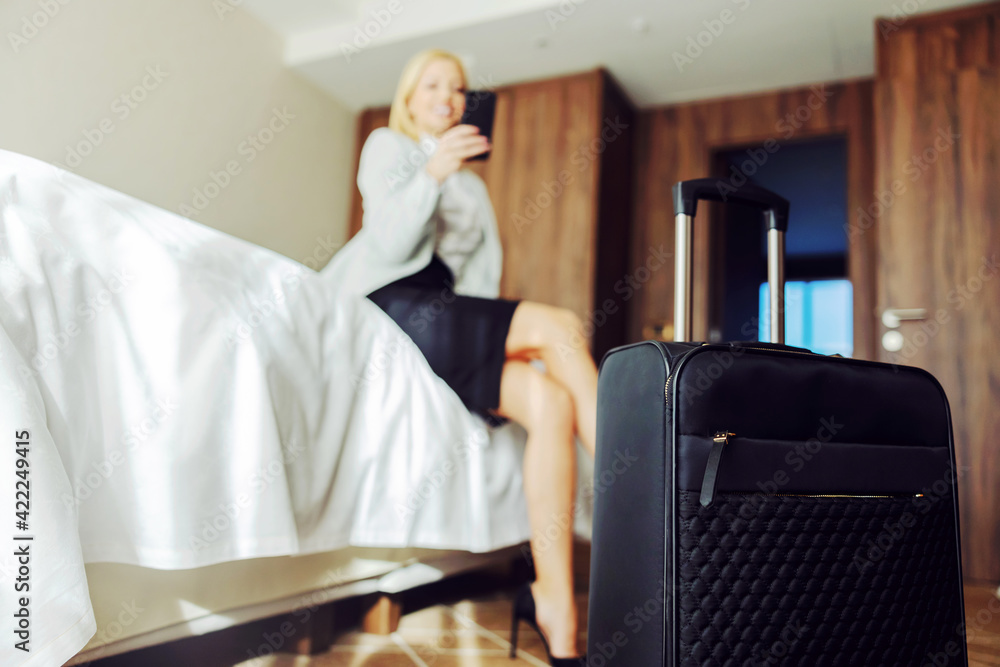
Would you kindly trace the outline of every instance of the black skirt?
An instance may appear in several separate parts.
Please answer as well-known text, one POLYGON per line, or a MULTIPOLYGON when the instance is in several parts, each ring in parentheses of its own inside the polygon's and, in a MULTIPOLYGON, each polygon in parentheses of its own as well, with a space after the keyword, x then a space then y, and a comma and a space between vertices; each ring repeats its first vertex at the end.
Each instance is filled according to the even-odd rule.
POLYGON ((470 411, 480 415, 494 427, 508 421, 492 412, 499 405, 501 372, 505 361, 505 343, 514 311, 520 301, 514 300, 481 298, 457 295, 453 292, 454 276, 448 266, 435 254, 427 266, 415 274, 401 278, 366 295, 393 319, 423 353, 433 371, 453 389, 470 411))

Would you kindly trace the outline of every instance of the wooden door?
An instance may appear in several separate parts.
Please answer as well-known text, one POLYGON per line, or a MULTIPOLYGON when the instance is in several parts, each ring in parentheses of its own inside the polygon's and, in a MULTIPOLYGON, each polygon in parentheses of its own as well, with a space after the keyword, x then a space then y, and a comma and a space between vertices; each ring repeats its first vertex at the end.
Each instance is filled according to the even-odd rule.
POLYGON ((871 221, 864 233, 878 233, 878 314, 890 309, 927 309, 924 319, 903 320, 891 328, 880 322, 881 334, 892 351, 879 346, 882 361, 921 367, 931 372, 943 385, 951 406, 956 450, 964 569, 967 579, 997 583, 1000 579, 1000 300, 1000 71, 996 64, 998 11, 994 4, 992 14, 914 23, 889 34, 880 54, 880 71, 876 86, 876 188, 871 205, 871 221))

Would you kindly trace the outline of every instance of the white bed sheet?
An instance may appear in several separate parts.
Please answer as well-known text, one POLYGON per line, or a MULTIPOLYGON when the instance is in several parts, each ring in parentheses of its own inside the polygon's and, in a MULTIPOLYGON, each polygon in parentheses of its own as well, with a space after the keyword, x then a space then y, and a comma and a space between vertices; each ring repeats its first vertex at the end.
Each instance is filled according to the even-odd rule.
POLYGON ((0 150, 0 496, 4 529, 0 534, 0 614, 9 620, 18 607, 13 535, 30 536, 31 653, 13 649, 16 638, 6 631, 0 646, 0 665, 58 665, 84 646, 96 630, 83 563, 116 562, 158 569, 196 568, 231 560, 327 551, 351 545, 488 551, 527 540, 530 534, 519 475, 525 433, 514 423, 492 431, 433 372, 395 323, 369 301, 332 292, 315 271, 285 257, 23 155, 0 150), (30 518, 27 532, 15 529, 15 432, 30 431, 30 518))

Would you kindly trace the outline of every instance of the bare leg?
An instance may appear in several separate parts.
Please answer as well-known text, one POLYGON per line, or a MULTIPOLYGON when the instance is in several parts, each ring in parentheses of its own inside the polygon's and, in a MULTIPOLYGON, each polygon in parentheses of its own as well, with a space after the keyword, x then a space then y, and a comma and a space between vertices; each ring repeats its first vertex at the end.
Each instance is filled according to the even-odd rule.
POLYGON ((522 360, 507 360, 501 378, 499 413, 516 421, 526 428, 528 435, 523 465, 524 488, 532 534, 530 542, 537 580, 531 585, 536 604, 537 621, 547 640, 553 657, 573 657, 579 654, 576 645, 577 629, 572 570, 572 532, 576 477, 575 444, 573 439, 574 413, 572 398, 562 386, 522 360))
POLYGON ((572 397, 575 409, 575 428, 583 445, 593 458, 596 451, 596 404, 598 371, 589 350, 587 339, 583 335, 583 325, 579 317, 570 310, 523 300, 515 310, 506 341, 506 352, 508 357, 540 358, 544 361, 547 373, 567 390, 572 397))

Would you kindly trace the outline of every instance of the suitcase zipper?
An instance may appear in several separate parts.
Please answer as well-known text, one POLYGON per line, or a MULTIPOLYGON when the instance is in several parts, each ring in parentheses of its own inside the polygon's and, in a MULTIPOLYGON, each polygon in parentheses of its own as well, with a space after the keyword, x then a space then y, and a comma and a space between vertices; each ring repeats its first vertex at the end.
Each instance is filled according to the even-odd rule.
MULTIPOLYGON (((752 349, 762 351, 797 354, 815 357, 820 357, 823 355, 819 355, 809 352, 801 352, 793 350, 777 350, 770 348, 766 348, 747 346, 739 346, 745 349, 752 349)), ((669 387, 674 375, 672 371, 667 378, 664 389, 664 397, 666 402, 669 403, 669 387)), ((700 345, 704 346, 709 345, 709 343, 703 343, 700 345)), ((842 355, 831 355, 833 356, 842 357, 842 355)))
POLYGON ((905 493, 882 495, 842 494, 816 494, 794 493, 778 493, 774 494, 750 492, 723 492, 722 495, 747 495, 777 497, 805 497, 828 498, 910 498, 923 497, 924 494, 920 493, 913 494, 905 493))
MULTIPOLYGON (((767 348, 748 346, 739 346, 740 348, 781 353, 786 353, 803 355, 820 358, 824 357, 824 355, 820 355, 812 352, 805 352, 794 350, 790 350, 767 348)), ((829 355, 832 356, 838 356, 842 358, 844 357, 841 355, 829 355)))
POLYGON ((711 448, 706 466, 703 482, 701 489, 700 504, 704 507, 709 507, 712 503, 714 498, 723 449, 728 442, 730 437, 735 437, 735 433, 720 431, 715 434, 713 438, 713 444, 711 448))

